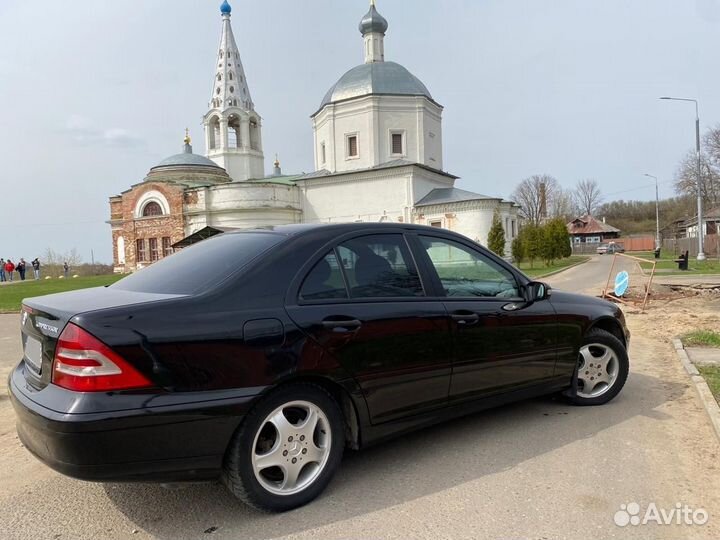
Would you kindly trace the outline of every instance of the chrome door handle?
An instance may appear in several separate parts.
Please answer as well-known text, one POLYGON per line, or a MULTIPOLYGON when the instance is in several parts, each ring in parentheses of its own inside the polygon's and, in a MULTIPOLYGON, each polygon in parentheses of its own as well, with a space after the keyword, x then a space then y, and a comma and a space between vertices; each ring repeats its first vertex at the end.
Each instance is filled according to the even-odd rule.
POLYGON ((451 313, 451 318, 459 325, 469 326, 478 323, 481 317, 476 313, 468 312, 457 312, 452 314, 451 313))
POLYGON ((324 328, 333 330, 338 331, 344 331, 353 330, 359 328, 362 324, 361 320, 353 319, 326 319, 321 322, 321 324, 324 328))

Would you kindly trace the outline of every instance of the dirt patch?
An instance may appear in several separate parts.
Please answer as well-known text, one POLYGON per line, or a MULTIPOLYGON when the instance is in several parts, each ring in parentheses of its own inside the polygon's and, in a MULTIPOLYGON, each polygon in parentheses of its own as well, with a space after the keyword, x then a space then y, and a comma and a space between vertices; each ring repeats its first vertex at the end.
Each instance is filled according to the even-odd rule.
POLYGON ((716 288, 688 287, 674 286, 658 286, 658 291, 653 287, 653 293, 644 313, 640 313, 639 309, 629 306, 622 307, 634 332, 640 333, 644 336, 668 342, 673 338, 691 331, 703 329, 708 330, 720 331, 720 289, 716 288))

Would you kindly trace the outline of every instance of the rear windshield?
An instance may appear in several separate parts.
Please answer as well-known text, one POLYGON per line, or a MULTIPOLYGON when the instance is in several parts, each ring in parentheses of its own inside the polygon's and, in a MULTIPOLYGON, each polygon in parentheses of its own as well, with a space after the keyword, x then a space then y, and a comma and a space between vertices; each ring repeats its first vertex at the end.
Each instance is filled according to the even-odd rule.
POLYGON ((279 234, 256 232, 222 234, 195 244, 157 262, 111 285, 112 288, 130 291, 167 294, 196 294, 218 284, 262 253, 282 241, 285 237, 279 234))

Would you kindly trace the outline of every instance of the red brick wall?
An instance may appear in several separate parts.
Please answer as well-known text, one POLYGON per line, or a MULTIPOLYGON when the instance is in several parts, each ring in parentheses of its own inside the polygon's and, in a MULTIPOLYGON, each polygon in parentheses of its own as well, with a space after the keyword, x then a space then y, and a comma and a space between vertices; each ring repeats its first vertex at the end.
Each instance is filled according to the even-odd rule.
POLYGON ((170 237, 172 244, 184 238, 184 224, 183 209, 184 189, 179 186, 162 182, 147 182, 133 188, 129 191, 124 193, 119 198, 115 197, 110 199, 111 220, 114 221, 112 234, 114 266, 125 271, 131 271, 137 268, 138 263, 145 265, 150 263, 150 255, 148 239, 157 238, 159 258, 162 258, 162 237, 170 237), (171 212, 167 215, 139 218, 135 219, 135 211, 138 200, 149 191, 157 191, 163 194, 167 201, 171 212), (147 261, 137 261, 136 244, 138 239, 143 239, 146 244, 147 261), (122 235, 125 242, 125 267, 119 264, 119 255, 117 251, 117 240, 122 235))

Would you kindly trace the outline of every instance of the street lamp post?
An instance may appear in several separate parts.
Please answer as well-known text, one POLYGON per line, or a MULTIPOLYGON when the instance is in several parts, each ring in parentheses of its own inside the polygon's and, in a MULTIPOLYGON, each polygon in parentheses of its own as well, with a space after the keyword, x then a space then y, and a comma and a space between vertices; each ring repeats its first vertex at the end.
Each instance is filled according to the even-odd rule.
POLYGON ((658 179, 656 176, 645 173, 644 176, 653 178, 655 180, 656 202, 656 249, 659 249, 661 245, 660 231, 659 224, 659 200, 658 179))
POLYGON ((698 102, 696 99, 672 97, 664 96, 659 99, 694 102, 696 110, 696 149, 697 171, 697 202, 698 224, 698 250, 697 260, 702 261, 706 259, 704 251, 704 237, 702 213, 702 200, 701 177, 702 171, 700 147, 700 131, 699 108, 698 102))

